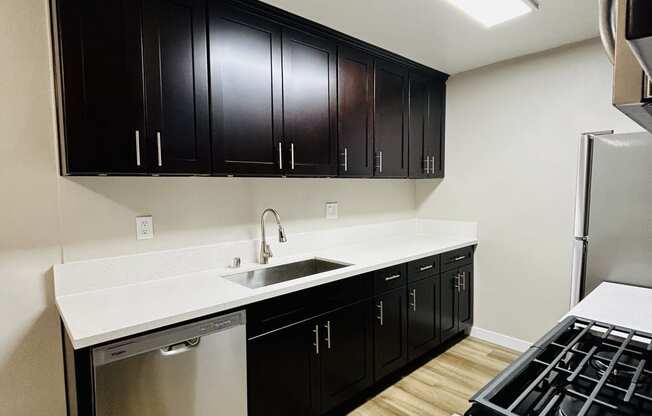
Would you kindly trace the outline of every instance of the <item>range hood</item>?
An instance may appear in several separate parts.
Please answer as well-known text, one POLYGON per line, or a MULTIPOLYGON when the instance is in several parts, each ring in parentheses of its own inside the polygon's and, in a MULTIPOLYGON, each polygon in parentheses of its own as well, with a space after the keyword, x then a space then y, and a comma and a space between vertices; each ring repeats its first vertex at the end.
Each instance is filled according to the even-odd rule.
POLYGON ((652 132, 652 85, 649 77, 644 68, 652 68, 652 0, 600 0, 600 33, 608 55, 614 64, 614 78, 613 101, 614 106, 648 131, 652 132))

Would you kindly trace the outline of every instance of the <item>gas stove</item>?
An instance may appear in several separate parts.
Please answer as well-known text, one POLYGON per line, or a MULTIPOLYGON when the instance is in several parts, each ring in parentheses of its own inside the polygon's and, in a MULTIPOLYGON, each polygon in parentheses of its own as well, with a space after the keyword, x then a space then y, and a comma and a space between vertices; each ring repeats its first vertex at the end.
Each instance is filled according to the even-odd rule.
POLYGON ((473 406, 465 415, 469 416, 619 416, 652 415, 652 334, 571 316, 557 326, 472 398, 473 406))

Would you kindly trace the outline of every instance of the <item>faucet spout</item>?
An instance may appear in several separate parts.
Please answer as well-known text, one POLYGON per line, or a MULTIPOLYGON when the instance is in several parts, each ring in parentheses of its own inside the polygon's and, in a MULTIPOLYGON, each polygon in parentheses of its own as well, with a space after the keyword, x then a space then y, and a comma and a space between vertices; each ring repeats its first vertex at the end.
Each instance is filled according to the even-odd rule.
POLYGON ((273 214, 278 227, 279 237, 279 242, 283 243, 287 242, 287 237, 284 229, 281 223, 280 216, 277 211, 271 208, 266 208, 263 212, 261 216, 261 237, 262 235, 261 244, 260 259, 260 263, 264 264, 268 263, 273 254, 269 245, 266 240, 265 223, 265 218, 268 213, 273 214))

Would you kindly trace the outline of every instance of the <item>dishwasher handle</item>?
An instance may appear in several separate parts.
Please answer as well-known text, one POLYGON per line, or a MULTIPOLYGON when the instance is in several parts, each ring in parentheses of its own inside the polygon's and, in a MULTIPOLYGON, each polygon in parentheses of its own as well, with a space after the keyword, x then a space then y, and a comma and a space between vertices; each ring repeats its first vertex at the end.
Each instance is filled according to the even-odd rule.
POLYGON ((161 355, 166 357, 178 355, 190 351, 195 348, 199 346, 201 338, 199 337, 189 340, 162 348, 159 351, 161 355))

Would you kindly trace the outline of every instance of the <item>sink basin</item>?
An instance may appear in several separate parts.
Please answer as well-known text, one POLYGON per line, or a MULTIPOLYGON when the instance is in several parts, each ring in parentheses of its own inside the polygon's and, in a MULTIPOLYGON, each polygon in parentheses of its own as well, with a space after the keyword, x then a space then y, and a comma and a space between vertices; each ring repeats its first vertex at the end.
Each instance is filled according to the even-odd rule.
POLYGON ((238 274, 227 276, 224 277, 231 281, 246 287, 254 289, 317 274, 349 266, 349 265, 332 261, 319 259, 310 259, 307 260, 260 269, 238 274))

